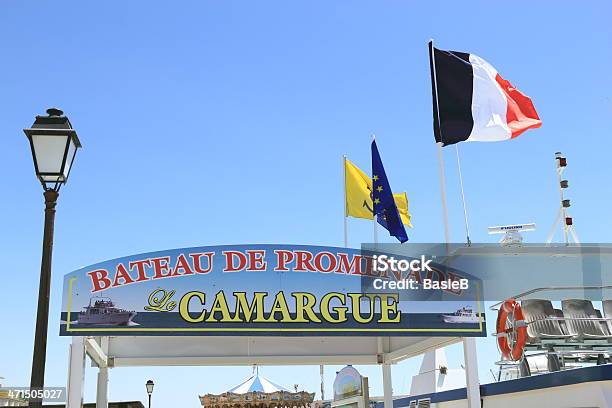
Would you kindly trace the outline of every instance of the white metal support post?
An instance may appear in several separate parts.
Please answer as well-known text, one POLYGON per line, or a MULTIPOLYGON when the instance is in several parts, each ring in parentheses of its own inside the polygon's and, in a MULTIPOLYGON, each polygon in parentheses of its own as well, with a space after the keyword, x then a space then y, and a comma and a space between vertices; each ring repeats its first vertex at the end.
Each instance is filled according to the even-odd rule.
POLYGON ((389 343, 389 338, 377 337, 377 359, 379 363, 382 367, 383 381, 383 386, 384 408, 393 408, 393 391, 392 384, 391 363, 388 358, 389 346, 388 341, 389 343))
POLYGON ((464 357, 466 381, 466 385, 468 405, 469 408, 481 408, 480 389, 478 368, 476 342, 474 337, 470 337, 463 338, 464 357))
POLYGON ((393 408, 393 392, 392 383, 391 364, 386 362, 382 364, 383 381, 384 403, 384 408, 393 408))
POLYGON ((80 336, 73 336, 71 345, 69 347, 69 358, 68 375, 66 408, 81 408, 83 401, 83 390, 85 361, 85 350, 84 337, 80 336))
MULTIPOLYGON (((96 408, 108 408, 108 393, 109 371, 108 364, 104 364, 99 366, 99 370, 97 379, 96 402, 96 408)), ((105 355, 108 356, 109 337, 101 337, 101 348, 105 355)))
POLYGON ((325 399, 324 379, 324 366, 322 363, 320 366, 320 371, 321 389, 321 400, 324 401, 325 399))
POLYGON ((108 408, 108 384, 109 378, 108 371, 108 367, 100 367, 98 373, 97 379, 96 402, 96 408, 108 408))

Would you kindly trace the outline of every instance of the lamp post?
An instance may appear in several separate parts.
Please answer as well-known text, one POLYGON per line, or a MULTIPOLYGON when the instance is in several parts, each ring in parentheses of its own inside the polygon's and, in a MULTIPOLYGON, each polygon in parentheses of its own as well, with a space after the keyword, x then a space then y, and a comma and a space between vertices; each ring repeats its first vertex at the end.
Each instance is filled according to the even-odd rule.
MULTIPOLYGON (((45 210, 45 218, 37 313, 30 388, 34 390, 44 388, 44 380, 48 323, 51 270, 55 208, 61 186, 66 183, 77 151, 81 146, 78 137, 69 120, 60 109, 51 108, 47 110, 48 116, 36 116, 34 123, 31 128, 23 129, 30 143, 36 175, 44 188, 45 210)), ((42 399, 30 399, 29 408, 42 408, 42 399)))
POLYGON ((152 380, 148 380, 146 383, 146 388, 148 396, 148 407, 151 408, 151 397, 153 390, 154 386, 154 382, 152 380))

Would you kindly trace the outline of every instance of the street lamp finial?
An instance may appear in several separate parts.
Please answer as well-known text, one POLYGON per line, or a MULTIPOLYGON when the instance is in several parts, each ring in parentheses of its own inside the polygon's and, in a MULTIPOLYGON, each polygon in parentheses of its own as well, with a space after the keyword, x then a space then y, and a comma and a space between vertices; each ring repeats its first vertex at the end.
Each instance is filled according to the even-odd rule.
POLYGON ((63 116, 64 112, 61 110, 57 108, 50 108, 46 110, 47 114, 50 116, 60 117, 63 116))

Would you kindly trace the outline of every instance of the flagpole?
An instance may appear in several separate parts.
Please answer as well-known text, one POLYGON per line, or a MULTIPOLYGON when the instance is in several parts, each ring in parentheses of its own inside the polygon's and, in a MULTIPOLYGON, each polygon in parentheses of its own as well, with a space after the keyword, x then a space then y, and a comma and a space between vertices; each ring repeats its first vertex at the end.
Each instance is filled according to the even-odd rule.
MULTIPOLYGON (((373 213, 373 240, 374 244, 378 244, 378 240, 377 223, 377 215, 373 213)), ((375 136, 373 133, 371 138, 373 143, 375 140, 375 136)), ((374 208, 374 204, 372 199, 372 208, 374 208)), ((372 172, 373 174, 373 169, 371 169, 371 174, 372 172)), ((374 176, 372 173, 372 182, 373 180, 373 176, 374 176)))
MULTIPOLYGON (((449 255, 449 246, 450 240, 448 214, 445 185, 444 168, 442 149, 443 145, 439 110, 437 84, 434 53, 433 40, 429 40, 430 69, 432 85, 432 97, 434 102, 435 116, 434 130, 438 132, 437 137, 439 170, 443 212, 445 233, 445 239, 447 246, 447 255, 449 255)), ((466 395, 468 403, 468 408, 477 408, 481 406, 481 400, 478 373, 476 343, 473 337, 462 338, 464 355, 466 386, 466 395)), ((462 198, 463 196, 463 187, 461 182, 462 198)), ((467 228, 467 212, 466 215, 466 230, 467 228)), ((466 208, 464 199, 464 210, 466 208)), ((469 242, 469 232, 468 234, 468 244, 469 242)), ((459 159, 458 152, 456 157, 459 159)))
MULTIPOLYGON (((448 213, 446 192, 445 183, 445 177, 443 155, 442 146, 443 148, 443 141, 437 142, 438 150, 438 158, 439 176, 442 204, 445 242, 450 244, 450 237, 448 213)), ((434 104, 436 125, 441 141, 440 119, 437 92, 437 86, 434 55, 433 40, 430 40, 428 46, 429 46, 430 70, 432 85, 432 96, 434 104)))
POLYGON ((448 213, 446 192, 445 185, 445 177, 443 155, 442 146, 442 142, 437 142, 438 149, 439 181, 440 183, 441 197, 443 213, 444 233, 446 244, 450 243, 450 237, 449 226, 448 213))
POLYGON ((377 222, 376 215, 374 215, 373 224, 373 240, 374 244, 378 244, 378 237, 377 226, 377 222))
POLYGON ((343 211, 344 243, 344 247, 347 248, 348 246, 348 227, 346 205, 347 201, 346 182, 347 178, 346 177, 346 164, 347 156, 343 154, 343 174, 344 184, 343 188, 344 194, 343 211))
POLYGON ((463 181, 460 159, 459 150, 457 144, 455 144, 458 171, 460 184, 460 189, 463 207, 465 227, 467 244, 469 246, 471 246, 470 232, 469 227, 467 207, 465 197, 463 181))

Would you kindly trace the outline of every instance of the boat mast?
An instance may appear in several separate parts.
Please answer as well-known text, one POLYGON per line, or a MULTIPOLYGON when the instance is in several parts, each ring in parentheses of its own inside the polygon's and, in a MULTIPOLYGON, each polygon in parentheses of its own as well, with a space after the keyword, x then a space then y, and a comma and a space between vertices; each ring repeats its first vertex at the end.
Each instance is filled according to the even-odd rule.
POLYGON ((579 240, 575 231, 573 224, 573 218, 568 213, 568 209, 571 205, 570 200, 564 198, 564 190, 568 188, 569 184, 567 179, 563 179, 562 175, 567 166, 567 159, 563 156, 561 152, 556 152, 555 155, 556 167, 556 171, 558 178, 558 184, 560 196, 560 207, 555 221, 547 238, 546 244, 550 244, 553 240, 556 229, 559 222, 563 221, 563 229, 564 241, 566 245, 569 245, 570 234, 575 244, 580 244, 579 240))

